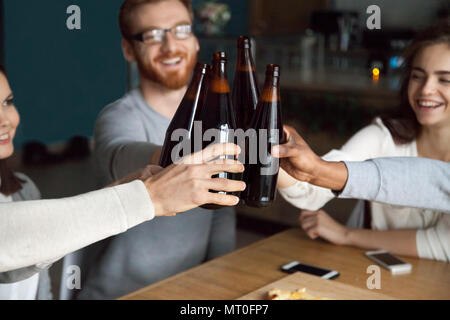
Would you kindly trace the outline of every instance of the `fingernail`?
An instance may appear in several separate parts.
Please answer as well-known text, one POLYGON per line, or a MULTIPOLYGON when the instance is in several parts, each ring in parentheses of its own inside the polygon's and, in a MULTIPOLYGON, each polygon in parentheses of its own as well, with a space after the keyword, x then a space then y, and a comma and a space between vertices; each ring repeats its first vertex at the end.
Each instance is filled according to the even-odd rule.
POLYGON ((246 183, 244 182, 242 182, 242 186, 241 189, 242 191, 246 189, 246 183))

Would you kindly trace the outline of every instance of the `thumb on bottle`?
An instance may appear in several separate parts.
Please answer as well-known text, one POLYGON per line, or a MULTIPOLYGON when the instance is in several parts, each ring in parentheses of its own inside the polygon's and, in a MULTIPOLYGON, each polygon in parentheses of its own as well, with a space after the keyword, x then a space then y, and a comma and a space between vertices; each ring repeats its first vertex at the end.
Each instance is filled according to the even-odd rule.
POLYGON ((278 145, 273 147, 272 148, 271 152, 272 156, 273 156, 277 158, 281 158, 281 157, 285 156, 286 152, 286 148, 284 146, 278 145))

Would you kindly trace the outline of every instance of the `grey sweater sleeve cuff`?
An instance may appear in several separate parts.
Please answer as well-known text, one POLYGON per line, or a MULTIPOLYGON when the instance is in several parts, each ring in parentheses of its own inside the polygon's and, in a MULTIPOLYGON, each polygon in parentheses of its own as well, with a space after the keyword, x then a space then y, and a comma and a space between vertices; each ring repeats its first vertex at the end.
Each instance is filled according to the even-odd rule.
POLYGON ((380 189, 381 179, 378 167, 372 160, 361 162, 352 162, 348 161, 344 162, 348 170, 348 179, 344 189, 339 193, 334 193, 340 198, 371 199, 376 199, 380 189))

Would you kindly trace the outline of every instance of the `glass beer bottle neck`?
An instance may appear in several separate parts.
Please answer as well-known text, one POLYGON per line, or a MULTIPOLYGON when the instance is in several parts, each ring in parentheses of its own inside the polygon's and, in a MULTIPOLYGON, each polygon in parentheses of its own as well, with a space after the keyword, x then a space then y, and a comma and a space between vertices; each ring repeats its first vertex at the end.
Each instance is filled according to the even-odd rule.
POLYGON ((211 89, 213 92, 220 93, 229 93, 230 91, 229 84, 227 79, 226 70, 226 63, 222 61, 215 63, 213 70, 213 74, 211 82, 211 89))
POLYGON ((278 80, 274 80, 277 78, 272 78, 274 79, 267 79, 264 88, 261 98, 263 102, 271 102, 280 101, 280 93, 278 84, 278 80))
POLYGON ((253 72, 256 70, 255 69, 250 49, 241 49, 238 56, 237 67, 237 71, 248 72, 253 72))
POLYGON ((195 74, 191 84, 188 88, 187 92, 186 93, 186 97, 190 99, 196 99, 194 98, 198 95, 199 89, 202 85, 205 79, 205 74, 201 73, 197 74, 195 74))

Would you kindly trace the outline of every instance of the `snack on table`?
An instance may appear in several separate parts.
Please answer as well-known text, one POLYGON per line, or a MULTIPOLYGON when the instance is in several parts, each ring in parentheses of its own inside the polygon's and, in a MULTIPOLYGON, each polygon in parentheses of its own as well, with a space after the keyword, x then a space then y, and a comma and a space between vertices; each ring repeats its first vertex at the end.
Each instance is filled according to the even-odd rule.
POLYGON ((304 289, 299 289, 296 291, 292 291, 280 289, 273 289, 268 292, 268 300, 329 300, 326 298, 321 298, 312 296, 306 293, 306 288, 302 288, 304 289))

